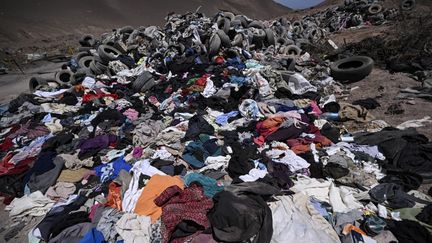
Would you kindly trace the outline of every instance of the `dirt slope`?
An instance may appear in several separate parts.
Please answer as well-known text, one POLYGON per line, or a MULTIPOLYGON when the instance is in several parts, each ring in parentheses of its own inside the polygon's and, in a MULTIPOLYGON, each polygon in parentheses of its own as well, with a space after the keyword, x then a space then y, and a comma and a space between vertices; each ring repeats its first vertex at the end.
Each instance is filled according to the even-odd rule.
POLYGON ((188 11, 193 11, 202 6, 201 11, 208 15, 212 15, 220 9, 224 9, 239 13, 245 14, 253 18, 268 19, 285 14, 291 10, 270 0, 160 0, 156 1, 148 0, 76 0, 72 1, 60 0, 34 0, 30 1, 18 0, 1 0, 0 9, 0 47, 10 47, 13 43, 14 47, 25 46, 39 40, 49 41, 68 34, 97 33, 126 25, 138 26, 143 25, 160 25, 164 23, 164 18, 169 11, 184 13, 188 11))

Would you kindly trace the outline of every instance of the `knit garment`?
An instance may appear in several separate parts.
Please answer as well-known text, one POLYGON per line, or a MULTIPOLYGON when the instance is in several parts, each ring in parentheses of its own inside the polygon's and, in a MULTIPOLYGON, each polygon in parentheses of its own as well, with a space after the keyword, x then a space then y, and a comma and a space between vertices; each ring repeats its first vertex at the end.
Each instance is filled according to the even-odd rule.
POLYGON ((163 242, 170 242, 179 243, 187 241, 193 238, 193 236, 205 229, 210 227, 210 223, 207 217, 207 213, 213 206, 213 201, 204 195, 204 192, 201 186, 194 184, 190 187, 186 188, 183 190, 175 185, 168 188, 158 197, 154 201, 156 205, 162 207, 162 211, 161 220, 163 225, 162 230, 163 242), (184 237, 172 238, 172 234, 176 229, 176 227, 183 221, 192 221, 198 225, 202 226, 202 230, 199 230, 194 233, 184 237))

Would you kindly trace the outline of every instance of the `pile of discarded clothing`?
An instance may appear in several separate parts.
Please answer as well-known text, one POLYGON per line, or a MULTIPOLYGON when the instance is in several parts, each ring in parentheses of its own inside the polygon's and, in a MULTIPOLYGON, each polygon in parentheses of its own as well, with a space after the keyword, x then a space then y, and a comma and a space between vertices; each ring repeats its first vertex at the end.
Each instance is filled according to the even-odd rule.
POLYGON ((226 12, 220 13, 211 19, 195 12, 183 15, 169 14, 165 28, 150 27, 134 29, 125 27, 96 39, 88 35, 81 39, 82 50, 51 80, 34 77, 30 81, 31 94, 22 94, 8 104, 1 106, 1 135, 0 189, 11 223, 3 228, 5 241, 10 240, 20 231, 28 235, 29 242, 308 242, 432 242, 432 198, 418 190, 421 185, 432 180, 432 143, 408 124, 397 129, 373 117, 368 111, 380 105, 372 100, 360 100, 351 104, 340 99, 347 90, 330 75, 351 79, 348 72, 357 72, 356 79, 366 77, 370 72, 374 62, 365 57, 354 57, 331 65, 327 62, 319 63, 293 43, 275 41, 279 35, 270 23, 253 20, 226 12))

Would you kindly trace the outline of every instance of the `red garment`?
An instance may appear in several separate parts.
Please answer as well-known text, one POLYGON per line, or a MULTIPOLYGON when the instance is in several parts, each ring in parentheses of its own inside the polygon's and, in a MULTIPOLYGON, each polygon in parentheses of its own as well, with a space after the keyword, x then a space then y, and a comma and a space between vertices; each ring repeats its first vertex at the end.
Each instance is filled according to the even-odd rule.
POLYGON ((171 236, 178 224, 184 221, 192 221, 206 229, 210 227, 210 223, 207 217, 207 213, 213 206, 213 200, 205 196, 202 187, 194 184, 183 190, 176 185, 169 187, 153 201, 157 206, 162 207, 162 211, 161 220, 163 225, 162 232, 163 242, 167 242, 180 243, 188 241, 202 232, 199 231, 189 236, 171 239, 171 236))
POLYGON ((122 207, 121 190, 121 186, 117 185, 115 182, 111 182, 109 185, 109 192, 107 197, 107 201, 106 205, 117 209, 117 210, 122 211, 122 207))
POLYGON ((253 140, 256 144, 260 145, 264 144, 265 140, 266 137, 271 134, 277 131, 282 123, 286 120, 282 117, 277 117, 273 118, 268 118, 265 120, 257 123, 256 127, 258 132, 261 135, 253 140))
POLYGON ((102 93, 99 93, 95 94, 87 94, 83 95, 83 103, 86 103, 92 101, 92 100, 101 98, 106 97, 111 97, 116 100, 117 99, 119 98, 117 94, 108 94, 102 93))
POLYGON ((14 144, 12 141, 12 138, 5 138, 5 139, 1 145, 0 143, 0 150, 4 152, 8 151, 14 144))
POLYGON ((195 85, 204 86, 206 85, 207 79, 209 76, 210 75, 203 75, 203 76, 196 80, 195 85))
POLYGON ((18 162, 16 165, 8 162, 14 156, 11 152, 4 157, 0 163, 0 176, 7 175, 14 175, 22 173, 26 171, 30 168, 29 165, 36 159, 33 157, 27 158, 18 162))

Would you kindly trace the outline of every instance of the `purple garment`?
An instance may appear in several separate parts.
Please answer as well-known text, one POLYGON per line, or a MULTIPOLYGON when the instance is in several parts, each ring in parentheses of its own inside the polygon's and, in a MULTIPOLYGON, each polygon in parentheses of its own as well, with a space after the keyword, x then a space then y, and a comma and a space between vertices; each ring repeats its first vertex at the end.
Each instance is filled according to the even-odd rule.
POLYGON ((137 159, 141 158, 141 157, 143 153, 143 148, 139 147, 135 147, 133 151, 133 158, 137 159))
POLYGON ((95 137, 80 141, 79 145, 78 146, 80 149, 80 154, 83 154, 87 152, 96 150, 98 151, 105 148, 109 147, 110 144, 116 142, 117 140, 117 136, 110 134, 106 135, 102 135, 96 136, 95 137))

